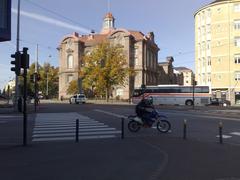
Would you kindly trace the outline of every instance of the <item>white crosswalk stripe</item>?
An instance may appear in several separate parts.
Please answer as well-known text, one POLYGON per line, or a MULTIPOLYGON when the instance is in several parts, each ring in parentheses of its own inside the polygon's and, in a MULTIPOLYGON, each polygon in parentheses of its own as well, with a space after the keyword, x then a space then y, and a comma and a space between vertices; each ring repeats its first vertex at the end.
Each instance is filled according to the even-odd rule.
POLYGON ((33 131, 32 140, 34 142, 40 142, 68 140, 75 140, 76 123, 76 119, 79 119, 79 140, 86 139, 96 139, 113 138, 117 137, 116 135, 122 132, 115 129, 117 128, 112 128, 105 124, 97 121, 86 116, 80 115, 74 112, 72 113, 45 113, 37 114, 33 131))

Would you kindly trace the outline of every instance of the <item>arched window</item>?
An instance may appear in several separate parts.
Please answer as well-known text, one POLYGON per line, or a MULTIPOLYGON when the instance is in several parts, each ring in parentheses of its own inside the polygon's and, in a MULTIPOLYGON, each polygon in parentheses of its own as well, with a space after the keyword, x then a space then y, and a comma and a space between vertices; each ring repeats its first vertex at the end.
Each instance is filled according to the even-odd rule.
POLYGON ((73 55, 68 55, 67 60, 67 67, 68 69, 72 69, 73 67, 73 55))

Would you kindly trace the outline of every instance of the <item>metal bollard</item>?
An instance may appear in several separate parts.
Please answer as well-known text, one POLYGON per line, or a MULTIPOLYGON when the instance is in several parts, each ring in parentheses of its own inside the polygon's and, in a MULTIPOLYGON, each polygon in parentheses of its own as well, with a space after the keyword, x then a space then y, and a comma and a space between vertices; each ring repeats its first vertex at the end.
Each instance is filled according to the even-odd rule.
POLYGON ((223 144, 223 136, 222 131, 223 127, 223 124, 220 120, 219 125, 219 143, 222 144, 223 144))
POLYGON ((187 121, 188 120, 184 119, 183 130, 183 139, 186 140, 187 136, 187 121))
POLYGON ((79 140, 79 119, 76 119, 76 129, 75 142, 78 142, 79 140))
POLYGON ((124 139, 124 118, 121 118, 121 139, 124 139))

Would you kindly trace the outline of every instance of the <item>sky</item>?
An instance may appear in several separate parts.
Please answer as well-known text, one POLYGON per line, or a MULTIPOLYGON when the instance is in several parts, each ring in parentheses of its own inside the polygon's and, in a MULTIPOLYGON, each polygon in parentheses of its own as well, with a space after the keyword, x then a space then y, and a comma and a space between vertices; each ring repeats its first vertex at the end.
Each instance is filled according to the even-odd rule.
MULTIPOLYGON (((213 1, 213 0, 148 0, 58 0, 21 0, 20 33, 20 50, 24 47, 29 47, 30 63, 33 63, 36 59, 36 48, 38 43, 39 55, 38 59, 40 63, 49 62, 55 66, 59 66, 59 58, 57 48, 63 37, 74 32, 81 34, 89 34, 92 29, 97 33, 101 31, 103 18, 109 10, 115 18, 115 24, 116 28, 121 28, 140 31, 146 34, 153 31, 155 35, 155 40, 160 49, 158 56, 159 62, 165 61, 166 56, 174 56, 174 67, 183 66, 188 67, 194 71, 194 13, 203 6, 213 1)), ((16 38, 17 4, 18 0, 12 0, 12 40, 7 42, 0 42, 0 89, 2 89, 9 80, 15 77, 14 72, 10 71, 11 65, 10 63, 11 59, 10 55, 16 52, 16 38)))

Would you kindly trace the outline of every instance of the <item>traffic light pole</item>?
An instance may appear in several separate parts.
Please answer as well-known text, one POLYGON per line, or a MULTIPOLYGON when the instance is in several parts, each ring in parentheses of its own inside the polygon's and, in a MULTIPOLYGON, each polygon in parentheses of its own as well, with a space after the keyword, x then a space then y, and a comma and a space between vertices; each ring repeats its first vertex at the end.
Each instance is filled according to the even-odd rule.
POLYGON ((24 69, 23 77, 24 79, 23 98, 24 102, 23 115, 23 146, 26 146, 27 144, 27 70, 29 67, 29 56, 27 52, 28 50, 28 48, 23 48, 22 61, 21 67, 24 69))
POLYGON ((37 101, 37 74, 35 71, 34 76, 34 107, 36 113, 37 101))
POLYGON ((27 100, 27 68, 24 68, 24 75, 23 73, 24 83, 23 98, 24 102, 23 115, 23 145, 26 146, 27 144, 27 106, 26 102, 27 100))
POLYGON ((10 57, 15 59, 12 62, 11 60, 11 64, 14 65, 11 69, 11 71, 14 71, 17 77, 22 75, 24 79, 23 94, 23 100, 24 105, 23 114, 23 146, 26 146, 27 144, 27 103, 26 105, 27 97, 27 70, 29 67, 29 54, 27 53, 28 49, 29 48, 23 48, 22 54, 20 51, 16 51, 15 54, 10 55, 12 56, 10 57), (21 74, 21 69, 24 69, 23 74, 21 74))

